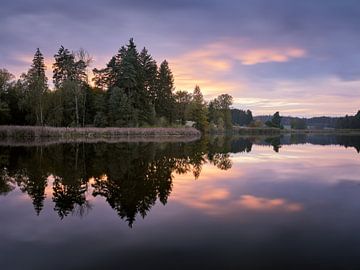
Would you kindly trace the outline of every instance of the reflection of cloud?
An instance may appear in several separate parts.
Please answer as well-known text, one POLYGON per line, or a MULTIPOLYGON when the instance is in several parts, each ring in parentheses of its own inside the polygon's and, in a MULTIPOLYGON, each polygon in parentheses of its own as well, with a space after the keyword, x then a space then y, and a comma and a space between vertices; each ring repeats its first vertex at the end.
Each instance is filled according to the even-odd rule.
POLYGON ((225 189, 219 188, 221 189, 215 189, 210 191, 205 194, 204 193, 200 199, 206 201, 223 200, 229 197, 230 193, 225 189))
POLYGON ((283 210, 292 212, 299 211, 303 209, 302 205, 298 203, 290 203, 288 202, 284 199, 280 198, 270 199, 261 197, 257 197, 252 195, 244 195, 240 197, 242 198, 237 202, 240 206, 250 210, 268 211, 275 210, 283 210))
POLYGON ((254 211, 263 212, 267 211, 282 212, 294 212, 301 211, 304 207, 299 203, 289 202, 287 199, 279 197, 271 198, 260 197, 247 194, 245 195, 237 193, 237 189, 233 189, 231 186, 235 184, 241 184, 241 171, 235 171, 236 175, 235 182, 223 183, 225 179, 234 173, 231 170, 225 173, 219 170, 213 170, 212 166, 207 166, 206 169, 207 174, 203 174, 199 181, 189 183, 189 178, 185 175, 177 175, 174 189, 172 195, 172 200, 192 208, 197 209, 206 214, 211 215, 225 215, 240 211, 254 211))

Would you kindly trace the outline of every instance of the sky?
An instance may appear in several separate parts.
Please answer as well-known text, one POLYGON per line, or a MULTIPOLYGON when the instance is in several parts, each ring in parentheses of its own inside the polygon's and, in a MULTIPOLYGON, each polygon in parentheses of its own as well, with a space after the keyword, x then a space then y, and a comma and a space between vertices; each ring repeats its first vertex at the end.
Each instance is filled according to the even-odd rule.
POLYGON ((28 69, 35 51, 39 47, 46 59, 50 81, 53 57, 61 45, 73 51, 83 48, 93 56, 92 68, 103 68, 118 49, 133 37, 139 49, 146 47, 159 64, 166 58, 174 74, 176 90, 192 91, 197 83, 208 100, 226 92, 234 97, 233 107, 241 109, 251 109, 254 115, 269 114, 279 111, 283 115, 310 116, 355 114, 360 108, 360 1, 356 0, 173 0, 71 0, 3 0, 0 9, 0 68, 5 68, 17 76, 28 69))

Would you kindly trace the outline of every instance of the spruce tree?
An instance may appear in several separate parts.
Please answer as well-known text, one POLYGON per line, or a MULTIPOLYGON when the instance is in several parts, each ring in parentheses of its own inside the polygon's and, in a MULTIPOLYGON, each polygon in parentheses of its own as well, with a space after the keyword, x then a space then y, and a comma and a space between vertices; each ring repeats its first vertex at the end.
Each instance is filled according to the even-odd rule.
POLYGON ((44 125, 44 101, 45 95, 48 90, 47 78, 45 73, 45 69, 44 58, 38 47, 35 53, 32 63, 31 67, 28 72, 26 76, 25 76, 28 89, 27 90, 27 98, 28 106, 31 112, 31 117, 37 125, 44 125))
POLYGON ((155 107, 156 113, 158 117, 164 117, 171 123, 173 122, 174 104, 175 104, 173 95, 174 85, 174 80, 173 75, 166 60, 161 63, 158 73, 158 81, 157 85, 155 103, 155 107))
POLYGON ((139 85, 140 89, 140 99, 142 110, 141 114, 140 114, 142 121, 146 122, 150 124, 154 124, 155 114, 155 100, 156 96, 157 76, 157 66, 156 62, 148 52, 146 48, 144 48, 139 55, 140 73, 140 80, 139 85))

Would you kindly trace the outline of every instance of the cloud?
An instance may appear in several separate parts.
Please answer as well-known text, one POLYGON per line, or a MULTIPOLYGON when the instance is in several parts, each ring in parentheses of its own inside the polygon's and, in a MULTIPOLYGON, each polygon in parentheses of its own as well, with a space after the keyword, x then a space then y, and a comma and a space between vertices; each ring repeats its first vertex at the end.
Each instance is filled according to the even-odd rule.
POLYGON ((238 202, 239 205, 247 209, 255 211, 263 211, 282 210, 291 212, 295 212, 303 210, 303 206, 301 204, 297 203, 290 203, 288 202, 284 199, 280 198, 270 199, 261 197, 257 197, 252 195, 243 195, 238 202))
POLYGON ((181 89, 188 89, 198 84, 205 89, 207 94, 216 93, 220 91, 228 91, 235 88, 240 92, 243 84, 238 81, 234 82, 231 78, 226 78, 227 75, 234 71, 234 66, 238 64, 243 65, 252 65, 273 62, 286 62, 296 58, 305 57, 306 53, 305 50, 296 47, 274 48, 258 47, 260 48, 249 48, 245 41, 238 41, 227 39, 215 43, 211 43, 204 46, 175 57, 169 56, 169 61, 174 72, 176 80, 177 87, 181 89))
POLYGON ((237 57, 241 62, 242 64, 247 65, 253 65, 262 63, 277 62, 281 63, 290 61, 292 59, 305 57, 306 53, 305 50, 297 48, 289 48, 287 49, 276 49, 272 50, 270 49, 258 49, 246 51, 242 53, 237 57))
MULTIPOLYGON (((149 1, 141 0, 130 1, 100 0, 79 1, 35 0, 29 5, 27 0, 15 0, 3 2, 0 11, 0 65, 17 75, 28 69, 28 63, 17 59, 23 55, 32 55, 37 47, 41 49, 48 61, 52 62, 53 56, 61 44, 73 51, 83 47, 99 60, 94 63, 94 67, 101 68, 130 37, 134 37, 139 47, 146 46, 159 62, 166 58, 173 68, 177 89, 192 90, 195 84, 200 84, 207 98, 211 98, 220 93, 229 92, 236 98, 264 99, 281 102, 298 103, 293 99, 307 99, 303 104, 309 103, 311 94, 316 99, 321 96, 324 101, 328 97, 332 104, 337 96, 342 103, 336 106, 337 112, 352 111, 354 97, 348 83, 357 83, 360 79, 360 38, 358 32, 360 4, 357 0, 338 1, 256 0, 210 0, 205 2, 200 0, 149 1), (292 82, 289 87, 278 87, 281 82, 292 82), (320 85, 319 81, 328 81, 320 85), (334 83, 335 78, 340 82, 334 83), (351 108, 346 105, 349 101, 351 108)), ((296 105, 288 108, 286 112, 300 112, 300 107, 296 105)), ((324 114, 332 113, 332 106, 323 106, 324 114)), ((303 108, 303 113, 311 113, 311 107, 303 108)), ((263 112, 262 107, 252 107, 256 111, 263 112)))

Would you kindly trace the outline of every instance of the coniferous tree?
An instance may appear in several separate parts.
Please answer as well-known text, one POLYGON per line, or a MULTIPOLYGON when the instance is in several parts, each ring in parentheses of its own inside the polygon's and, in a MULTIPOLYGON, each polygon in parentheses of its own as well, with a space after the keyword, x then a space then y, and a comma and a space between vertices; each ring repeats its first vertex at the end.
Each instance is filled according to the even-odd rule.
POLYGON ((31 117, 36 125, 44 125, 44 102, 45 96, 48 90, 47 79, 45 72, 45 67, 44 58, 38 47, 35 53, 31 67, 28 72, 25 78, 27 86, 27 104, 29 108, 31 113, 31 117))
POLYGON ((141 102, 142 110, 141 116, 143 121, 154 125, 155 113, 156 87, 157 85, 157 66, 156 62, 148 52, 146 48, 144 48, 139 55, 140 71, 140 93, 141 97, 140 102, 141 102))
POLYGON ((265 124, 269 127, 279 128, 283 128, 283 127, 281 123, 281 117, 279 113, 280 112, 276 112, 273 116, 271 120, 267 121, 265 124))
POLYGON ((110 124, 113 126, 123 127, 124 126, 131 126, 134 124, 130 121, 132 121, 137 118, 137 116, 133 114, 131 105, 129 101, 128 97, 123 90, 117 87, 115 87, 110 90, 109 101, 108 99, 109 118, 110 124))
POLYGON ((173 75, 166 60, 161 63, 158 73, 158 80, 156 92, 155 107, 156 113, 158 117, 165 117, 171 124, 173 121, 173 117, 174 99, 173 95, 174 85, 174 80, 173 75))

